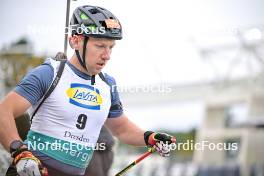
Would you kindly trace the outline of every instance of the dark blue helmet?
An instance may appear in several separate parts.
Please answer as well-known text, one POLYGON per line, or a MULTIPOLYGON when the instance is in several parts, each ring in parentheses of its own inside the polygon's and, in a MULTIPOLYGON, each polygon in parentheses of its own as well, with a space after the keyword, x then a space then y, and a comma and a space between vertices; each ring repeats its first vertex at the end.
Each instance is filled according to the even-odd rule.
POLYGON ((99 38, 106 38, 118 40, 122 39, 122 28, 120 23, 118 19, 109 11, 108 10, 101 7, 95 6, 85 5, 83 6, 77 7, 74 11, 70 22, 71 32, 72 30, 72 35, 79 34, 89 37, 89 36, 99 38))

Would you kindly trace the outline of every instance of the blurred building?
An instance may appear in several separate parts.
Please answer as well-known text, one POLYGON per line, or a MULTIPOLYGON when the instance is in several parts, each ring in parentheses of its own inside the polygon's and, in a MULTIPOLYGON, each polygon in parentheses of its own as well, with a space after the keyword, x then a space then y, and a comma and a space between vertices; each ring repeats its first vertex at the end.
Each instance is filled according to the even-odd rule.
POLYGON ((9 46, 3 47, 0 52, 5 55, 8 54, 18 54, 29 55, 33 54, 33 46, 32 42, 29 41, 29 39, 22 37, 24 38, 22 38, 17 41, 13 43, 9 46))
POLYGON ((264 175, 264 153, 262 152, 264 145, 264 90, 264 77, 263 36, 262 30, 257 28, 251 28, 238 31, 221 45, 212 45, 204 47, 200 47, 201 56, 209 61, 222 60, 222 53, 235 52, 237 53, 230 56, 225 57, 230 59, 229 69, 226 69, 221 79, 216 80, 218 86, 213 93, 205 98, 205 116, 201 127, 197 133, 196 142, 203 145, 202 150, 195 150, 193 161, 199 168, 198 175, 218 175, 247 176, 264 175), (234 70, 240 65, 244 65, 243 70, 245 75, 239 79, 230 79, 234 70))
POLYGON ((262 152, 264 145, 264 105, 264 93, 263 86, 256 84, 250 84, 245 80, 241 80, 229 86, 227 85, 223 91, 218 91, 218 93, 207 98, 206 103, 206 114, 202 125, 197 134, 197 138, 196 142, 204 145, 202 150, 195 150, 195 152, 193 160, 195 164, 200 165, 204 173, 223 172, 228 170, 231 174, 236 175, 235 173, 239 173, 244 176, 248 176, 252 173, 260 173, 259 168, 263 173, 264 169, 264 153, 262 152), (218 149, 216 145, 220 146, 218 149))
POLYGON ((14 42, 7 46, 7 45, 1 48, 0 53, 0 76, 0 98, 1 98, 15 85, 17 80, 13 78, 14 73, 16 73, 20 71, 21 70, 15 70, 19 68, 14 68, 15 66, 13 65, 16 65, 11 63, 14 62, 21 63, 19 62, 20 60, 18 59, 25 58, 31 58, 31 57, 33 53, 33 46, 32 42, 29 41, 29 39, 23 37, 14 42))

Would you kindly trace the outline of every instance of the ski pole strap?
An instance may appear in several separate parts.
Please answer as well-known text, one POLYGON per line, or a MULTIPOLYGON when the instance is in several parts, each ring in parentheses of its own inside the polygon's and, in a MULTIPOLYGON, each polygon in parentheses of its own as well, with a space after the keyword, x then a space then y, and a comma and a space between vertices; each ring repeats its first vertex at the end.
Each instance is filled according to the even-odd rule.
POLYGON ((33 118, 38 110, 42 104, 49 96, 53 91, 57 85, 60 79, 66 63, 68 61, 66 60, 61 60, 60 63, 59 69, 56 76, 51 85, 47 91, 44 95, 41 101, 35 110, 30 119, 31 124, 33 119, 33 118))

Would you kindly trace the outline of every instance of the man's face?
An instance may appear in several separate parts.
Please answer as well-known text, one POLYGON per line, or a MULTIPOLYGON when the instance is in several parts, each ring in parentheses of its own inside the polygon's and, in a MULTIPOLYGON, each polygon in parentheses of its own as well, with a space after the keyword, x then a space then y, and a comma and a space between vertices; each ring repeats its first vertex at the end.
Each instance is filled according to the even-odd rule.
POLYGON ((86 57, 85 55, 86 62, 86 66, 90 75, 95 75, 101 72, 101 71, 104 67, 110 58, 111 53, 113 48, 115 44, 115 40, 102 38, 95 38, 89 37, 86 48, 86 57))

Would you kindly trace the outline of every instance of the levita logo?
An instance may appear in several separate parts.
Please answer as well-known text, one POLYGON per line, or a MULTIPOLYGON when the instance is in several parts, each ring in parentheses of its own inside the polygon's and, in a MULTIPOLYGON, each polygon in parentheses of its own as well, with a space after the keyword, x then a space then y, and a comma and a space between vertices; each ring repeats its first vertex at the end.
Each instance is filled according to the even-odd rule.
POLYGON ((102 104, 102 100, 103 101, 98 89, 95 88, 91 86, 82 84, 74 83, 72 83, 70 88, 66 91, 68 98, 69 96, 69 101, 70 103, 80 107, 82 107, 87 109, 100 110, 100 105, 102 104))

